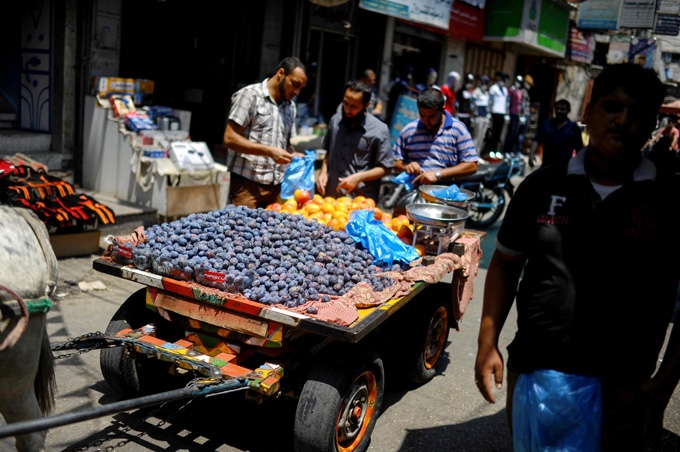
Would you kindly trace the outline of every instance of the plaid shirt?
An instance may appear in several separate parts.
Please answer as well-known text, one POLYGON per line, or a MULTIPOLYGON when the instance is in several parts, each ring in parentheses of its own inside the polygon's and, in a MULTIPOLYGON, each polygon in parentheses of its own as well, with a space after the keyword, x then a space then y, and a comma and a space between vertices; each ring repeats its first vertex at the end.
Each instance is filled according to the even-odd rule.
MULTIPOLYGON (((295 103, 283 100, 279 106, 270 96, 267 84, 268 78, 260 83, 249 85, 234 93, 231 100, 232 104, 228 119, 240 125, 245 127, 242 134, 248 140, 266 145, 274 146, 288 150, 290 142, 290 138, 296 136, 295 125, 296 108, 295 103)), ((263 156, 238 153, 228 148, 227 165, 232 172, 259 183, 269 185, 277 185, 281 183, 286 170, 289 165, 276 164, 272 158, 263 156)))

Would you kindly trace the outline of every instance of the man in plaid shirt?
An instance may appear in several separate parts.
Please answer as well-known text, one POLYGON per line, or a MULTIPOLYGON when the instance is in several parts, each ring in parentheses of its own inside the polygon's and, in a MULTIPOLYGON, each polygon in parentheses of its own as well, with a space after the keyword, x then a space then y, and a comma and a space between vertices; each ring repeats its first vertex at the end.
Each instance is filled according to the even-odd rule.
POLYGON ((232 103, 224 136, 224 144, 228 149, 227 165, 231 172, 230 193, 230 202, 237 205, 244 205, 251 208, 263 207, 278 201, 284 174, 294 156, 305 157, 295 151, 289 140, 296 135, 295 126, 296 106, 292 101, 307 83, 307 77, 303 63, 297 57, 288 57, 280 62, 275 74, 262 82, 246 86, 232 95, 232 103))

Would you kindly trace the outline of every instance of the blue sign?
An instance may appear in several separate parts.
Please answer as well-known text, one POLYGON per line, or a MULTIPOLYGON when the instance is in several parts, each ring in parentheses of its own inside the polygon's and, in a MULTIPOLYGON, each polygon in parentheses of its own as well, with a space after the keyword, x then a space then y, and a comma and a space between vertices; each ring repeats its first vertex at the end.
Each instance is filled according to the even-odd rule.
POLYGON ((414 120, 419 119, 419 115, 416 98, 409 96, 401 95, 397 102, 390 127, 391 144, 394 145, 396 142, 400 132, 404 127, 406 125, 414 120))
POLYGON ((677 36, 680 32, 680 16, 674 15, 667 15, 657 14, 656 22, 653 33, 659 35, 677 36))

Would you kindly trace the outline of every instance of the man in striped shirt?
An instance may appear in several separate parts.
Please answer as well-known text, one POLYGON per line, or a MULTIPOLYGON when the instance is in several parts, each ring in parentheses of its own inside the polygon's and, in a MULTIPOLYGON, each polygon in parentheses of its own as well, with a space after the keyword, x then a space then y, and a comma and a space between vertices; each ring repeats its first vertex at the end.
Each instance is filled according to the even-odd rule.
POLYGON ((392 150, 397 171, 417 175, 413 182, 417 184, 434 184, 443 179, 457 179, 473 174, 477 171, 478 155, 469 132, 465 125, 445 111, 445 98, 441 91, 435 88, 427 88, 420 93, 417 99, 419 119, 411 122, 403 128, 392 150))
POLYGON ((296 135, 295 126, 296 107, 292 100, 306 86, 307 78, 303 63, 297 57, 286 57, 279 65, 274 75, 260 83, 249 85, 236 92, 231 99, 232 103, 224 136, 224 145, 228 148, 227 165, 231 172, 230 191, 230 202, 237 205, 244 205, 251 208, 264 207, 278 201, 284 174, 294 156, 304 157, 304 154, 296 153, 289 140, 296 135))

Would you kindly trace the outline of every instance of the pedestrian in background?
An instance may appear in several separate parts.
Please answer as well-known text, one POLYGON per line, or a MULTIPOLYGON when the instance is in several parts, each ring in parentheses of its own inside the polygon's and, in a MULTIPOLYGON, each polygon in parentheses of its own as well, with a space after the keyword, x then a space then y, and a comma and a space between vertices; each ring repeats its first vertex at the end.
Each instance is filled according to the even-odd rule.
POLYGON ((473 91, 473 99, 476 109, 476 113, 473 130, 471 131, 474 139, 475 147, 481 154, 482 152, 490 123, 488 106, 489 102, 489 86, 490 80, 487 75, 482 75, 480 78, 480 82, 479 86, 475 87, 473 91))
POLYGON ((371 69, 366 69, 362 74, 361 81, 363 82, 371 88, 371 98, 369 104, 367 108, 367 112, 379 118, 382 116, 383 110, 383 106, 382 102, 379 97, 375 86, 376 82, 376 76, 375 72, 371 69))
POLYGON ((654 72, 633 64, 619 64, 606 67, 595 80, 586 115, 590 143, 574 157, 529 173, 513 195, 500 228, 486 279, 475 369, 476 385, 487 402, 495 402, 494 387, 501 390, 505 369, 502 354, 498 347, 499 336, 513 302, 517 301, 517 333, 508 348, 507 410, 516 450, 642 451, 645 437, 661 431, 664 411, 680 377, 680 325, 674 324, 664 353, 660 356, 668 328, 672 325, 680 275, 680 237, 676 231, 680 220, 680 205, 676 202, 680 183, 676 175, 658 171, 639 151, 654 129, 665 87, 654 72), (594 389, 587 399, 575 403, 564 385, 541 385, 542 405, 530 402, 534 391, 526 384, 544 379, 570 381, 576 395, 586 388, 594 389), (547 432, 532 427, 540 422, 519 422, 524 415, 538 412, 547 432), (644 271, 631 278, 631 255, 644 271), (521 449, 530 442, 538 443, 538 449, 521 449), (566 424, 572 413, 573 424, 566 424))
POLYGON ((680 132, 676 126, 676 118, 671 116, 671 117, 666 118, 666 123, 664 127, 657 134, 655 138, 658 139, 662 137, 667 137, 669 142, 669 149, 677 153, 679 145, 680 132))
POLYGON ((388 99, 386 116, 385 121, 388 126, 391 126, 392 120, 400 95, 407 95, 416 96, 417 92, 413 86, 413 67, 407 64, 403 66, 398 77, 393 82, 390 89, 388 99))
POLYGON ((568 118, 570 110, 570 103, 565 99, 561 99, 555 102, 555 116, 545 121, 539 128, 534 138, 529 158, 529 166, 533 168, 535 165, 535 155, 540 145, 542 145, 542 166, 546 166, 556 162, 568 160, 583 147, 582 135, 579 126, 568 118))
POLYGON ((457 111, 457 118, 463 122, 472 134, 473 123, 475 112, 475 106, 473 97, 474 81, 475 79, 473 74, 467 74, 463 86, 458 91, 456 95, 457 111))
POLYGON ((534 84, 533 76, 527 74, 524 78, 523 84, 521 89, 522 91, 522 104, 520 116, 520 122, 518 136, 518 144, 519 152, 525 154, 529 154, 530 148, 525 151, 525 146, 526 133, 530 126, 531 122, 531 105, 530 90, 534 84))
POLYGON ((394 165, 388 126, 367 111, 370 104, 371 88, 362 81, 350 81, 345 86, 341 111, 335 114, 331 119, 322 146, 327 152, 317 179, 316 188, 321 195, 337 198, 344 195, 355 197, 361 195, 377 202, 379 195, 381 178, 390 173, 394 165))
POLYGON ((505 115, 507 114, 508 102, 508 90, 505 85, 507 80, 505 74, 497 71, 495 75, 496 81, 489 89, 489 103, 491 115, 491 134, 485 148, 485 154, 492 158, 502 158, 501 145, 501 136, 505 121, 505 115))
POLYGON ((445 109, 451 116, 455 116, 455 109, 456 99, 457 93, 456 88, 459 78, 460 80, 460 75, 457 71, 452 71, 448 74, 447 79, 445 84, 441 86, 441 90, 444 95, 446 99, 445 104, 445 109))
POLYGON ((517 76, 513 84, 508 91, 508 97, 509 101, 508 106, 509 118, 510 116, 506 137, 504 142, 503 153, 507 156, 513 156, 518 150, 518 145, 520 122, 520 117, 522 113, 523 99, 522 100, 523 94, 522 88, 524 80, 522 76, 517 76))

